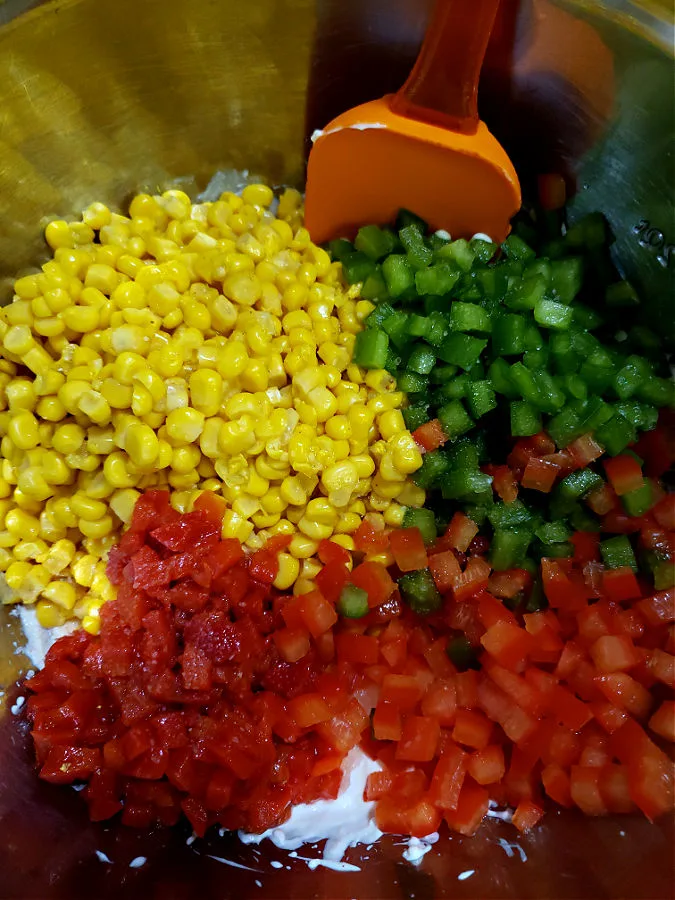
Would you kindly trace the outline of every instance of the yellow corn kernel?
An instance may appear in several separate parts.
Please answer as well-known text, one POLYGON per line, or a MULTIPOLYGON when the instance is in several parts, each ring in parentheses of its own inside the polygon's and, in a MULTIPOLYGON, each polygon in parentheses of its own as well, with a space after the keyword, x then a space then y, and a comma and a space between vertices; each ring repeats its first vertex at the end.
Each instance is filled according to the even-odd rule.
POLYGON ((52 544, 41 562, 51 575, 60 575, 71 563, 75 555, 75 546, 73 542, 67 539, 61 539, 52 544))
POLYGON ((14 591, 18 591, 33 568, 32 564, 26 561, 17 561, 10 564, 5 573, 5 577, 8 587, 14 591))
POLYGON ((36 617, 39 624, 44 628, 51 628, 58 627, 64 624, 66 617, 62 608, 48 600, 39 600, 36 605, 36 617))
POLYGON ((10 411, 15 411, 26 410, 31 411, 35 409, 36 401, 36 392, 35 384, 24 378, 18 378, 7 383, 5 391, 10 411))
POLYGON ((377 420, 377 424, 381 437, 386 440, 392 438, 405 431, 406 428, 402 413, 398 410, 389 410, 379 415, 377 420))
POLYGON ((93 556, 88 554, 83 554, 72 563, 70 571, 76 583, 84 587, 91 587, 92 581, 96 572, 97 559, 93 556))
POLYGON ((95 520, 80 518, 78 521, 78 527, 82 534, 89 538, 98 539, 110 534, 114 527, 114 523, 112 517, 107 514, 95 520))
POLYGON ((307 579, 313 581, 322 569, 322 564, 317 560, 313 558, 305 559, 302 564, 300 570, 300 578, 307 579))
POLYGON ((246 542, 252 533, 254 525, 231 509, 226 511, 223 518, 222 535, 225 538, 236 538, 242 543, 246 542))
POLYGON ((354 512, 342 512, 335 527, 335 531, 339 534, 350 534, 357 530, 357 529, 361 523, 362 516, 354 512))
POLYGON ((76 452, 82 447, 86 436, 84 429, 80 425, 73 423, 67 423, 57 427, 52 438, 52 444, 55 450, 63 454, 68 454, 76 452))
POLYGON ((34 541, 21 541, 14 545, 13 552, 14 558, 18 560, 37 560, 47 552, 47 545, 43 540, 39 539, 34 541))
POLYGON ((302 516, 298 523, 299 530, 308 537, 315 541, 329 538, 333 534, 334 527, 330 525, 325 525, 310 519, 306 516, 302 516))
POLYGON ((53 581, 42 591, 42 597, 64 610, 69 611, 73 609, 77 600, 77 594, 75 588, 72 584, 62 581, 53 581))
POLYGON ((88 633, 94 635, 98 635, 100 631, 100 616, 88 614, 83 616, 82 621, 82 628, 88 633))
POLYGON ((116 488, 134 488, 137 482, 137 478, 129 472, 128 458, 123 452, 115 451, 106 458, 104 464, 104 474, 109 483, 116 488))
POLYGON ((306 559, 315 555, 318 547, 318 540, 313 539, 302 533, 294 533, 287 551, 296 559, 306 559))
POLYGON ((321 484, 328 494, 329 500, 332 505, 342 507, 348 505, 352 492, 360 479, 355 465, 350 460, 344 460, 326 468, 321 475, 321 484))
POLYGON ((397 436, 394 441, 390 442, 392 456, 394 465, 397 470, 407 475, 412 473, 418 470, 422 464, 423 460, 419 448, 410 434, 406 432, 397 436))
POLYGON ((129 425, 125 435, 125 449, 132 463, 142 469, 147 469, 155 463, 159 454, 159 441, 155 432, 146 424, 139 422, 134 422, 129 425))
POLYGON ((10 511, 6 514, 4 526, 6 530, 24 540, 34 540, 38 538, 39 534, 39 520, 34 516, 21 509, 15 509, 10 511))
POLYGON ((167 416, 165 425, 168 438, 177 443, 191 443, 197 440, 201 435, 204 425, 205 417, 203 413, 196 409, 187 407, 177 409, 173 409, 167 416))
POLYGON ((123 489, 115 492, 112 496, 109 503, 110 508, 117 517, 125 524, 129 524, 132 516, 134 507, 136 502, 140 496, 139 492, 133 489, 123 489))
POLYGON ((38 422, 34 415, 26 410, 22 410, 15 415, 10 421, 8 431, 8 435, 16 447, 21 450, 29 450, 37 446, 39 441, 38 426, 38 422))
POLYGON ((172 454, 171 465, 173 472, 182 475, 194 472, 199 464, 201 457, 200 449, 195 445, 187 445, 189 446, 179 447, 174 449, 172 454))
POLYGON ((300 572, 300 562, 290 553, 283 552, 278 554, 278 562, 279 568, 278 573, 273 583, 278 590, 286 590, 292 586, 298 577, 300 572))

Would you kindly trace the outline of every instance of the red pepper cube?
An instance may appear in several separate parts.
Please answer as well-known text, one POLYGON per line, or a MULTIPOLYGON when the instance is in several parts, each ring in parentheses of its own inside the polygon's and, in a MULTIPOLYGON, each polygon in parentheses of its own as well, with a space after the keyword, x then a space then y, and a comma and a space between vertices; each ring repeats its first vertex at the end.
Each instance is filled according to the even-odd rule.
POLYGON ((319 558, 324 565, 328 565, 332 563, 340 563, 347 566, 351 560, 351 554, 343 547, 338 544, 334 541, 329 539, 322 539, 319 543, 317 550, 317 554, 319 558))
POLYGON ((506 621, 500 621, 491 626, 481 638, 481 643, 485 649, 493 658, 497 662, 505 667, 514 671, 520 671, 524 668, 530 651, 533 646, 533 640, 531 636, 525 629, 506 621))
POLYGON ((400 711, 395 704, 383 701, 380 701, 377 705, 374 712, 372 721, 373 735, 376 740, 399 741, 402 735, 402 721, 400 711))
POLYGON ((309 652, 310 646, 310 640, 309 633, 305 630, 301 628, 284 628, 273 632, 273 639, 281 656, 289 663, 293 663, 301 659, 309 652))
POLYGON ((424 451, 429 452, 437 449, 447 441, 448 437, 442 427, 439 419, 433 419, 417 428, 412 434, 415 441, 424 451))
POLYGON ((456 810, 463 783, 465 779, 468 757, 464 750, 450 742, 445 748, 435 767, 429 790, 429 798, 435 805, 444 810, 456 810))
POLYGON ((318 589, 299 596, 298 601, 298 611, 304 625, 309 631, 313 638, 317 638, 329 630, 338 621, 338 616, 334 608, 318 589))
POLYGON ((624 672, 615 672, 610 674, 600 675, 595 678, 595 682, 602 693, 611 703, 625 710, 630 714, 640 719, 646 718, 653 705, 651 693, 631 676, 624 672))
POLYGON ((602 673, 610 673, 629 669, 637 665, 641 658, 630 638, 622 635, 603 635, 597 639, 590 649, 590 654, 597 669, 602 673))
POLYGON ((479 711, 463 709, 458 709, 456 715, 452 737, 455 742, 472 748, 483 749, 489 744, 493 729, 493 724, 484 714, 479 711))
POLYGON ((435 757, 440 739, 440 727, 437 720, 430 717, 418 716, 408 716, 403 723, 402 734, 396 749, 396 759, 411 762, 429 762, 435 757))
POLYGON ((479 593, 479 591, 486 589, 491 571, 490 565, 482 557, 471 557, 462 573, 457 579, 453 591, 453 596, 456 601, 460 602, 465 601, 479 593))
POLYGON ((430 556, 428 562, 428 567, 430 570, 437 588, 443 593, 450 591, 455 585, 457 580, 461 574, 461 569, 455 553, 451 550, 447 550, 430 556))
POLYGON ((393 530, 390 536, 390 548, 396 564, 403 573, 427 568, 428 564, 427 552, 421 533, 417 527, 410 527, 393 530))
POLYGON ((617 568, 603 571, 602 576, 602 589, 604 594, 607 599, 613 602, 620 603, 624 601, 636 599, 641 597, 642 592, 636 577, 629 565, 617 568))
POLYGON ((462 552, 466 552, 474 538, 478 533, 479 529, 478 525, 464 514, 456 511, 446 531, 445 536, 449 545, 453 548, 462 552))
POLYGON ((475 750, 468 759, 468 773, 479 785, 496 784, 503 779, 505 771, 504 749, 498 744, 488 744, 484 748, 475 750))
POLYGON ((332 718, 332 711, 321 695, 317 693, 307 693, 298 696, 289 701, 288 708, 289 714, 299 727, 304 728, 310 728, 322 722, 324 722, 332 718))
POLYGON ((445 728, 453 725, 457 711, 457 693, 455 681, 451 679, 436 679, 428 688, 421 702, 421 708, 424 715, 436 718, 440 725, 445 728))
POLYGON ((572 807, 573 803, 570 788, 570 780, 568 772, 558 764, 552 763, 545 766, 541 773, 541 778, 544 789, 547 795, 557 803, 566 808, 572 807))
POLYGON ((607 476, 618 497, 644 486, 644 476, 640 465, 634 457, 626 454, 621 454, 617 456, 606 458, 603 463, 607 476))
POLYGON ((395 584, 385 566, 380 563, 371 561, 365 561, 354 568, 349 578, 349 582, 367 592, 368 598, 368 604, 371 609, 379 606, 390 598, 396 588, 395 584))
POLYGON ((355 549, 360 552, 369 553, 378 553, 386 551, 389 547, 389 534, 382 528, 377 528, 367 517, 363 520, 353 535, 355 549))
POLYGON ((353 632, 343 632, 335 636, 336 653, 338 661, 359 665, 373 665, 379 661, 379 644, 377 638, 353 632))
POLYGON ((462 787, 456 809, 444 811, 444 817, 450 829, 469 836, 475 833, 487 813, 489 806, 489 794, 487 790, 468 778, 462 787))
POLYGON ((561 470, 559 465, 552 461, 542 459, 532 456, 528 461, 523 472, 521 481, 521 485, 525 488, 537 490, 544 493, 549 493, 552 489, 555 482, 561 470))
POLYGON ((411 675, 389 674, 384 677, 381 687, 380 699, 391 703, 405 711, 413 709, 422 698, 426 689, 419 679, 411 675))
POLYGON ((522 833, 531 830, 544 815, 544 810, 539 806, 530 800, 523 800, 517 806, 512 818, 513 825, 522 833))

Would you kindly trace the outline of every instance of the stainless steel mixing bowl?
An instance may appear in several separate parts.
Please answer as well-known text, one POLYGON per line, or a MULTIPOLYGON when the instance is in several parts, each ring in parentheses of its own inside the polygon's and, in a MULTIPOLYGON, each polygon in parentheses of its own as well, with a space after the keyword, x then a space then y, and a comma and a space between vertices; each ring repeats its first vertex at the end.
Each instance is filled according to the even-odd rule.
MULTIPOLYGON (((196 192, 217 169, 247 169, 277 183, 302 183, 308 135, 345 108, 400 86, 421 41, 432 0, 51 0, 0 0, 0 298, 9 299, 14 275, 41 262, 47 253, 41 230, 46 216, 76 213, 95 198, 120 207, 134 191, 181 183, 196 192)), ((480 97, 482 115, 512 155, 527 192, 540 172, 563 172, 572 196, 571 215, 602 209, 615 232, 615 260, 643 297, 639 317, 672 337, 675 329, 675 185, 672 2, 615 0, 504 0, 485 64, 480 97)), ((614 897, 663 897, 673 895, 673 824, 651 827, 643 820, 592 820, 554 815, 522 843, 531 858, 526 866, 507 856, 494 839, 509 836, 493 823, 472 840, 453 839, 417 871, 400 862, 400 852, 385 841, 361 875, 345 877, 328 872, 257 875, 194 855, 178 832, 150 839, 121 828, 112 833, 88 824, 76 796, 35 782, 23 743, 5 719, 0 721, 0 897, 261 897, 614 897), (105 846, 116 861, 147 854, 148 867, 131 871, 123 862, 106 870, 93 854, 105 846), (457 882, 461 870, 476 870, 476 877, 457 882)), ((13 681, 26 661, 12 654, 17 627, 0 608, 0 687, 13 681)), ((237 848, 216 843, 201 850, 252 865, 237 848)))

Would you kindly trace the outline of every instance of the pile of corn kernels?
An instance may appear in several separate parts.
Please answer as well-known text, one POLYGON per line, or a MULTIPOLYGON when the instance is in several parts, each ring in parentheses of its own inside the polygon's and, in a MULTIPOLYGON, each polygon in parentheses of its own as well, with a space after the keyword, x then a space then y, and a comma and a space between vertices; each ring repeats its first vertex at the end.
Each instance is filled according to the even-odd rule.
POLYGON ((51 221, 44 235, 54 255, 39 272, 16 280, 14 302, 0 310, 0 566, 14 601, 35 605, 39 623, 48 628, 76 616, 90 633, 98 632, 100 606, 114 594, 105 574, 105 557, 129 520, 138 494, 147 487, 167 486, 175 509, 186 511, 202 490, 217 492, 229 502, 222 533, 255 550, 274 534, 293 535, 288 551, 281 554, 277 588, 307 592, 322 566, 316 555, 319 540, 330 537, 349 550, 353 533, 367 513, 380 525, 400 525, 405 506, 422 506, 425 494, 408 478, 423 462, 400 411, 404 398, 386 371, 365 372, 351 363, 354 338, 373 306, 341 281, 340 264, 312 242, 302 223, 302 196, 287 189, 272 214, 273 192, 264 184, 252 184, 239 195, 224 193, 217 202, 193 203, 183 191, 136 195, 126 217, 94 202, 77 222, 51 221))

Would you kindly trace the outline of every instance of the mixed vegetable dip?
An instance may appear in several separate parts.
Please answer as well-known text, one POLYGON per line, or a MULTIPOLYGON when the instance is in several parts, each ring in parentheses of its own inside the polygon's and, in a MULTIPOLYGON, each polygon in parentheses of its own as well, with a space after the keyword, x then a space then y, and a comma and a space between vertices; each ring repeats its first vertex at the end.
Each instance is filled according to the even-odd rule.
POLYGON ((672 748, 675 737, 675 492, 675 392, 661 338, 639 323, 636 291, 611 266, 609 228, 600 214, 567 224, 554 179, 543 180, 542 203, 521 214, 501 247, 484 235, 455 240, 404 209, 391 227, 367 225, 353 238, 315 247, 303 225, 302 195, 257 184, 198 203, 179 190, 135 196, 125 216, 95 202, 75 221, 54 220, 44 230, 52 256, 39 270, 16 279, 14 301, 0 310, 0 561, 9 603, 44 630, 71 624, 24 686, 39 778, 80 786, 92 820, 113 819, 140 829, 187 819, 198 837, 213 825, 249 835, 280 834, 292 811, 341 798, 363 810, 366 841, 384 832, 434 840, 441 828, 471 836, 491 809, 504 808, 519 831, 533 829, 548 808, 577 807, 589 816, 640 811, 653 820, 674 808, 672 748))

